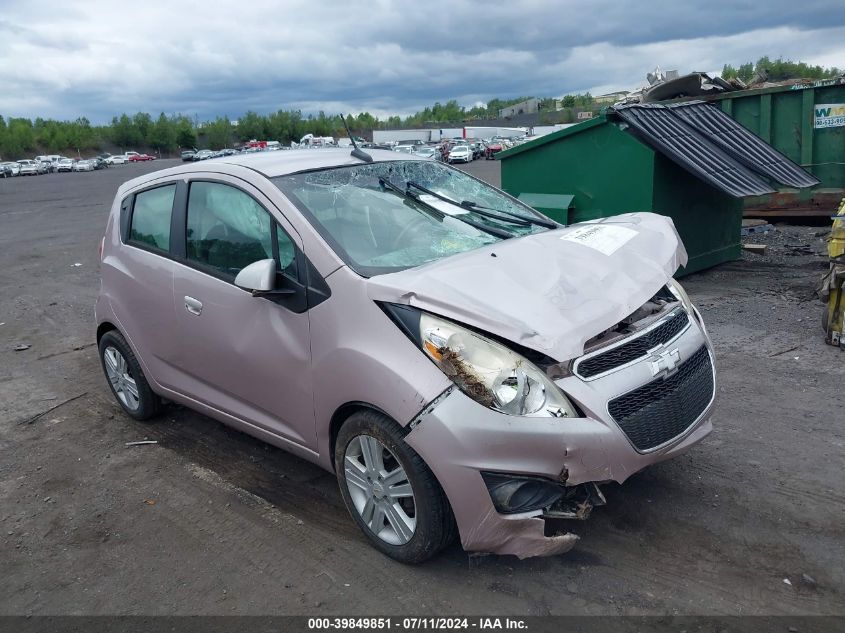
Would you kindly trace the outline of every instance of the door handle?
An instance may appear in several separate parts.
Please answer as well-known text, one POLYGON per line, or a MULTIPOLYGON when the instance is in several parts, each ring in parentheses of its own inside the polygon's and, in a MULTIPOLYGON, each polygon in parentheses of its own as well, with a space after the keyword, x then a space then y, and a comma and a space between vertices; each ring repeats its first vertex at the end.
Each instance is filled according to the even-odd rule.
POLYGON ((189 296, 185 296, 184 299, 185 305, 185 309, 190 313, 196 315, 200 315, 202 311, 203 304, 198 300, 194 298, 189 296))

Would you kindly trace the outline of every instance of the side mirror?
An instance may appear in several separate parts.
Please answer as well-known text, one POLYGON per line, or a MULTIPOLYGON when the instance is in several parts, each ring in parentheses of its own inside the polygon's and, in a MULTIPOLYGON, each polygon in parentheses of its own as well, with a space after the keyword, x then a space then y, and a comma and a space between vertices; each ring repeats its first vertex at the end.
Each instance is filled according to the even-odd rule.
POLYGON ((272 291, 274 289, 276 276, 276 263, 274 259, 264 259, 252 263, 242 269, 237 275, 234 281, 235 286, 251 291, 255 294, 272 291))

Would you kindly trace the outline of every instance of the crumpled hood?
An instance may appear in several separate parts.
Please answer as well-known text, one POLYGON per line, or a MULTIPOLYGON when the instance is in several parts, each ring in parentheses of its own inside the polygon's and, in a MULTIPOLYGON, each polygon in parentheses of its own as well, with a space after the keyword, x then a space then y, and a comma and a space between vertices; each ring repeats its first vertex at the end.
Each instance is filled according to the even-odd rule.
POLYGON ((368 294, 374 300, 410 305, 484 330, 562 361, 582 355, 586 341, 631 314, 655 294, 687 260, 687 254, 670 218, 650 213, 631 213, 504 241, 396 273, 376 276, 368 280, 368 294))

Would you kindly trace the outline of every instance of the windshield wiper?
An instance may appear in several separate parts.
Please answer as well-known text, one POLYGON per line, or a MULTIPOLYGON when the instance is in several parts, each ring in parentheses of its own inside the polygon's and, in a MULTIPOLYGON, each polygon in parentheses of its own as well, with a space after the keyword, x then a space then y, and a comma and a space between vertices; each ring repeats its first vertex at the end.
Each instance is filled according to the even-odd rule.
POLYGON ((472 201, 465 200, 460 203, 462 207, 481 213, 477 210, 482 209, 493 211, 540 226, 551 229, 561 228, 561 225, 553 221, 542 218, 533 218, 510 212, 480 205, 472 201))
POLYGON ((412 181, 407 182, 408 187, 413 187, 449 203, 454 204, 484 216, 523 225, 528 225, 532 224, 552 229, 560 228, 560 225, 553 221, 542 218, 531 217, 481 205, 469 200, 464 200, 459 203, 435 192, 412 181), (483 211, 495 211, 496 215, 489 213, 483 211))
MULTIPOLYGON (((463 209, 469 210, 482 216, 506 222, 523 226, 530 226, 533 222, 527 218, 507 217, 511 214, 502 215, 491 213, 480 209, 489 209, 486 207, 480 207, 477 205, 468 206, 465 202, 458 202, 412 181, 407 181, 407 187, 412 187, 443 201, 454 205, 463 209)), ((490 209, 496 211, 496 209, 490 209)))
MULTIPOLYGON (((478 230, 503 239, 511 239, 514 235, 502 229, 481 224, 460 215, 454 215, 448 214, 438 209, 434 206, 424 201, 418 196, 407 190, 403 190, 386 179, 381 176, 378 181, 384 187, 404 197, 412 200, 424 208, 431 214, 441 220, 446 217, 451 217, 475 228, 478 230)), ((454 204, 453 201, 447 201, 454 204)))
POLYGON ((383 177, 379 177, 378 180, 379 184, 383 187, 390 190, 404 198, 409 198, 419 203, 424 208, 425 212, 434 217, 438 220, 442 220, 446 215, 445 213, 430 205, 427 205, 420 201, 415 197, 383 177))
POLYGON ((499 209, 484 206, 468 200, 457 202, 439 194, 412 181, 408 181, 407 185, 418 189, 445 201, 462 207, 484 216, 510 222, 517 224, 528 225, 532 224, 551 229, 560 228, 560 225, 550 220, 525 216, 499 209), (484 211, 494 211, 496 214, 487 213, 484 211))

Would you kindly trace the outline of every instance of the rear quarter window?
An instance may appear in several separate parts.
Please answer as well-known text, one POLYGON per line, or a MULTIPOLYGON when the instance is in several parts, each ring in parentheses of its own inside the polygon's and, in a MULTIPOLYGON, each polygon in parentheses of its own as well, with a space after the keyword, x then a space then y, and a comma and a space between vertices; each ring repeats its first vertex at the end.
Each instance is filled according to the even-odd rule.
POLYGON ((163 251, 169 251, 170 240, 171 217, 176 188, 176 183, 141 192, 135 195, 128 242, 163 251))

